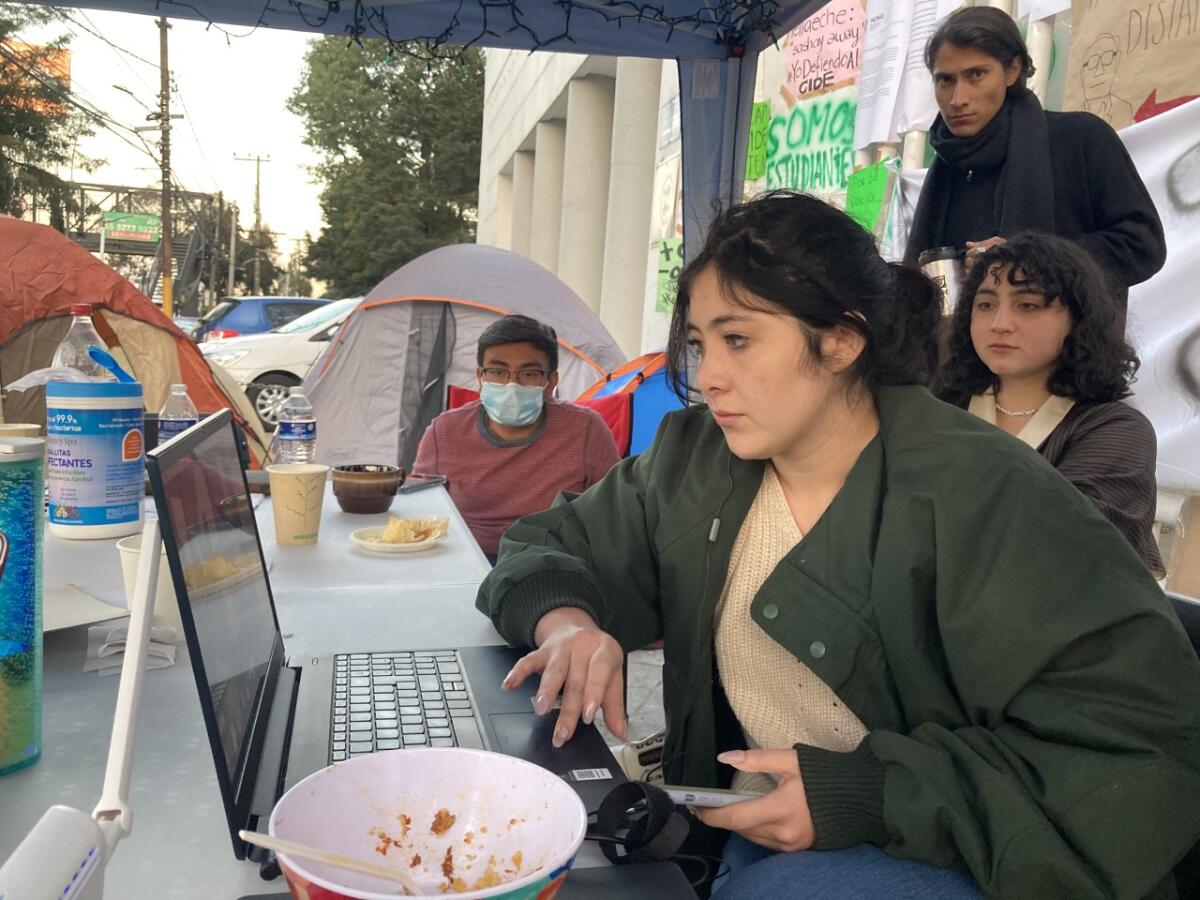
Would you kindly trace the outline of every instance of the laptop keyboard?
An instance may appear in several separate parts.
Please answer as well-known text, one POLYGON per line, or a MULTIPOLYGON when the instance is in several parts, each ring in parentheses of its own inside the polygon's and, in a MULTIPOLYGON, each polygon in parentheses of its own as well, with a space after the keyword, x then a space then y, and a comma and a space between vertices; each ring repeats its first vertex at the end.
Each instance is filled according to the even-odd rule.
POLYGON ((458 655, 452 650, 348 654, 335 655, 333 703, 329 761, 334 762, 370 752, 417 746, 484 748, 458 655))

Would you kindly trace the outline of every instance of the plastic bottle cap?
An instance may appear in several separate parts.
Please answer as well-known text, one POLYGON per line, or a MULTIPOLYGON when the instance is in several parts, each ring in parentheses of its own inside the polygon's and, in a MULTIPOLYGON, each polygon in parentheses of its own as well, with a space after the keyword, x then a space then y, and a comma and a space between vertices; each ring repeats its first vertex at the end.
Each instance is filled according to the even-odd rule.
POLYGON ((73 304, 69 306, 69 311, 72 316, 90 316, 94 308, 92 304, 73 304))
POLYGON ((171 394, 179 394, 186 393, 186 385, 182 384, 171 384, 171 394))

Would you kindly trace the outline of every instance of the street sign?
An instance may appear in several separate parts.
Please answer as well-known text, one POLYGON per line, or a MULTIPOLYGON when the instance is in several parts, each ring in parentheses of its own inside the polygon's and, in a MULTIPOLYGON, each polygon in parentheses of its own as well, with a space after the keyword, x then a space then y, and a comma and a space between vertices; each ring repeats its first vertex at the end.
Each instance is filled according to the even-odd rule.
POLYGON ((158 243, 161 239, 161 217, 155 214, 139 214, 119 212, 103 212, 103 232, 106 240, 126 240, 152 242, 158 243))

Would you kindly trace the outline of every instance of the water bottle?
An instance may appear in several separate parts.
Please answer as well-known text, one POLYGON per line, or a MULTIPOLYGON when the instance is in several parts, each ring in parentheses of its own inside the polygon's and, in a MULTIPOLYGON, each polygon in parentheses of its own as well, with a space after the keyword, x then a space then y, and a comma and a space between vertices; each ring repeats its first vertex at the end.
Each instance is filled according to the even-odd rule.
POLYGON ((297 386, 291 388, 287 399, 280 409, 276 440, 278 444, 277 462, 282 463, 314 463, 317 428, 314 410, 302 387, 297 386))
POLYGON ((63 340, 56 349, 52 362, 52 367, 67 367, 76 369, 88 376, 98 380, 115 381, 115 377, 107 370, 94 361, 89 354, 89 348, 95 345, 106 351, 109 349, 100 337, 92 323, 91 318, 93 307, 88 304, 70 305, 72 322, 63 340))
POLYGON ((158 414, 158 444, 161 444, 194 425, 199 421, 197 409, 188 395, 184 384, 172 384, 170 394, 158 414))

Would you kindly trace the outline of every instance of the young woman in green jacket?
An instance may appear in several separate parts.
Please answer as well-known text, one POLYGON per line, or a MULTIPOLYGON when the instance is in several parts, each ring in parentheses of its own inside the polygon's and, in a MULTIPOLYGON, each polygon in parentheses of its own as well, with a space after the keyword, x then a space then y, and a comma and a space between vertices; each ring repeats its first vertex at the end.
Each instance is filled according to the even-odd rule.
POLYGON ((538 673, 537 713, 548 714, 562 693, 553 742, 559 747, 600 710, 613 733, 624 737, 622 653, 664 639, 665 778, 674 784, 735 787, 762 797, 698 814, 707 826, 734 832, 724 855, 733 875, 718 888, 720 898, 833 896, 1168 897, 1175 891, 1170 871, 1200 836, 1200 664, 1161 592, 1122 535, 1036 452, 926 392, 939 303, 924 277, 881 260, 869 235, 842 213, 807 196, 776 192, 725 212, 681 278, 668 349, 673 373, 690 376, 704 403, 666 417, 653 447, 579 496, 561 495, 551 509, 520 520, 505 534, 497 566, 481 586, 479 604, 509 641, 535 647, 504 680, 511 687, 538 673))

